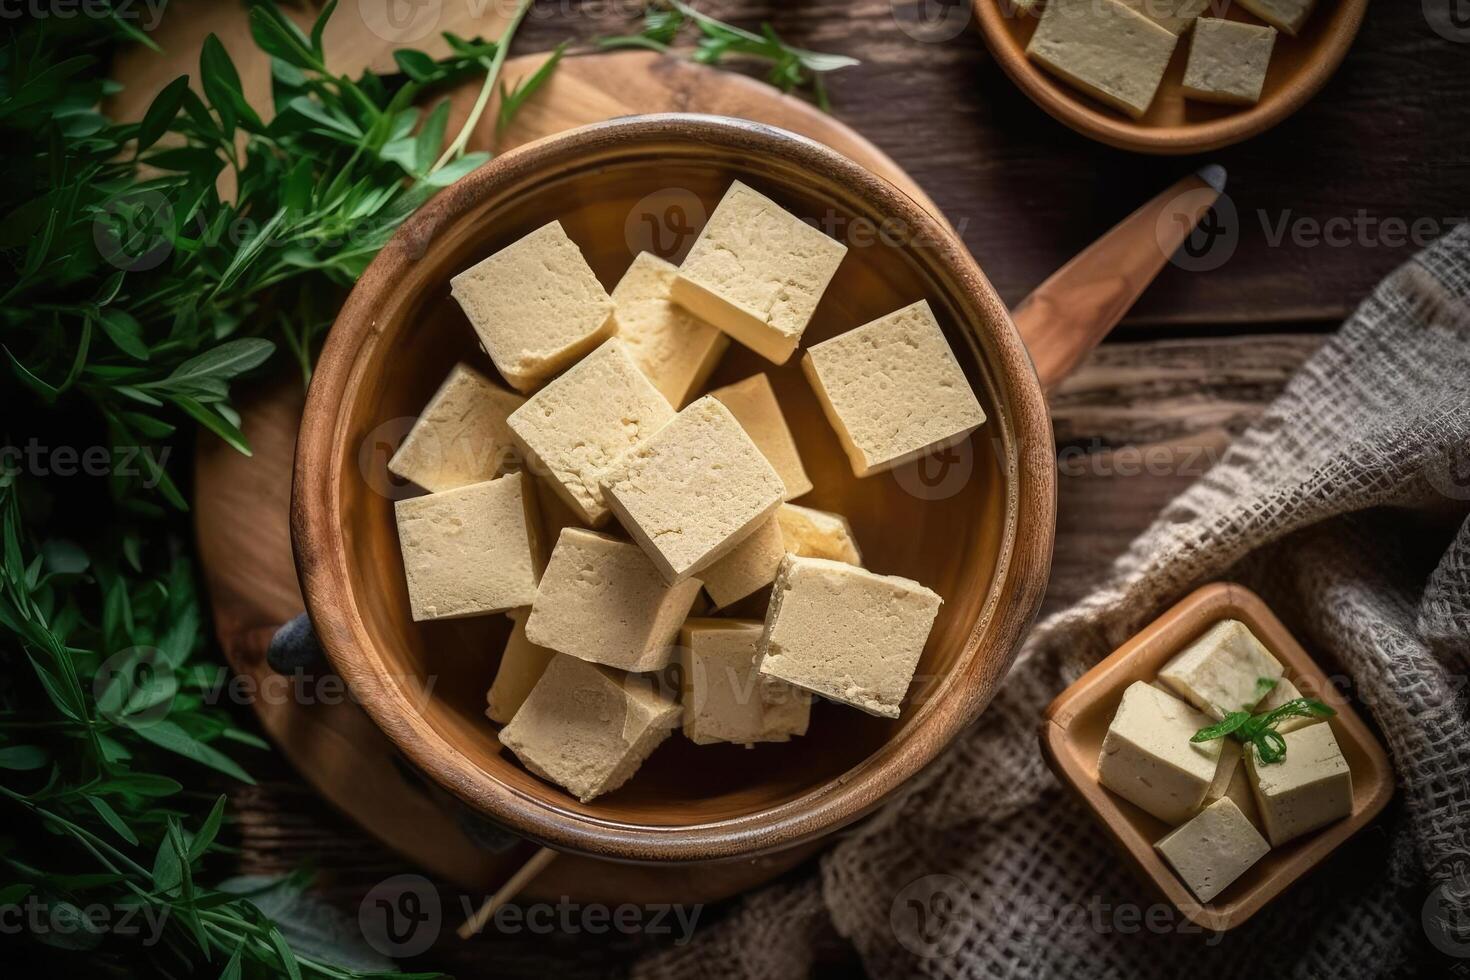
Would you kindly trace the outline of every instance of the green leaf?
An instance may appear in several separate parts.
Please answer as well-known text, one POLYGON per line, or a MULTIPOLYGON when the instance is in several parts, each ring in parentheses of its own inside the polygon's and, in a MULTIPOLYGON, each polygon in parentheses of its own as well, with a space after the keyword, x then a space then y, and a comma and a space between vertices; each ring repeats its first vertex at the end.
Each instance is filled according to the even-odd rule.
POLYGON ((222 130, 227 138, 232 138, 236 126, 238 105, 244 102, 240 79, 231 59, 218 38, 212 33, 207 35, 202 45, 200 67, 201 84, 206 98, 219 117, 222 130))
POLYGON ((243 943, 236 947, 220 975, 219 980, 241 980, 242 974, 242 966, 241 962, 243 943))
POLYGON ((418 82, 426 82, 431 81, 437 76, 439 68, 438 63, 432 58, 423 52, 411 49, 399 49, 394 51, 394 59, 400 70, 411 79, 418 82))
POLYGON ((151 383, 149 387, 161 387, 178 389, 203 380, 216 379, 228 380, 265 362, 274 351, 274 344, 270 341, 258 338, 242 338, 221 344, 182 363, 160 382, 151 383))
POLYGON ((324 60, 323 35, 329 21, 336 8, 338 0, 330 0, 322 8, 312 27, 310 37, 311 47, 319 62, 324 60))
POLYGON ((176 753, 245 783, 254 785, 254 781, 239 765, 219 751, 196 739, 176 724, 167 720, 135 729, 138 735, 160 748, 176 753))
POLYGON ((149 106, 139 126, 136 141, 136 152, 140 153, 154 144, 172 125, 182 106, 184 94, 188 89, 188 75, 183 75, 175 79, 162 89, 149 106))
POLYGON ((156 851, 151 874, 154 887, 162 892, 169 892, 181 886, 183 876, 183 866, 170 835, 165 834, 156 851))
POLYGON ((149 357, 149 349, 141 337, 142 329, 138 321, 130 314, 120 309, 109 307, 99 311, 98 318, 103 331, 119 350, 138 360, 146 361, 149 357))
POLYGON ((222 795, 217 798, 215 804, 191 842, 188 851, 188 856, 191 861, 198 860, 206 851, 216 837, 221 826, 226 805, 226 797, 222 795))
POLYGON ((44 767, 50 762, 50 756, 43 747, 31 745, 0 747, 0 769, 15 771, 33 771, 44 767))
POLYGON ((263 51, 298 68, 320 71, 325 70, 322 61, 316 54, 316 45, 308 39, 294 23, 271 4, 258 4, 250 9, 250 21, 252 34, 256 43, 263 51))
POLYGON ((87 801, 104 821, 110 827, 121 837, 130 844, 135 846, 139 844, 139 839, 133 831, 122 818, 107 802, 98 796, 86 796, 87 801))
POLYGON ((175 396, 170 399, 188 414, 239 452, 248 457, 253 454, 243 433, 231 422, 194 399, 186 396, 175 396))
POLYGON ((502 96, 497 124, 497 132, 502 131, 508 125, 530 97, 548 81, 559 63, 566 49, 566 42, 557 46, 543 64, 533 73, 519 82, 513 91, 507 92, 502 83, 502 96))
POLYGON ((301 980, 301 973, 299 965, 293 952, 278 928, 272 925, 268 934, 270 942, 275 949, 279 958, 280 963, 290 980, 301 980))
POLYGON ((1202 728, 1191 737, 1191 742, 1199 743, 1224 737, 1236 731, 1249 721, 1251 717, 1249 712, 1240 711, 1228 713, 1220 722, 1215 725, 1202 728))
POLYGON ((34 886, 29 883, 21 882, 0 887, 0 906, 19 904, 22 899, 32 892, 34 886))

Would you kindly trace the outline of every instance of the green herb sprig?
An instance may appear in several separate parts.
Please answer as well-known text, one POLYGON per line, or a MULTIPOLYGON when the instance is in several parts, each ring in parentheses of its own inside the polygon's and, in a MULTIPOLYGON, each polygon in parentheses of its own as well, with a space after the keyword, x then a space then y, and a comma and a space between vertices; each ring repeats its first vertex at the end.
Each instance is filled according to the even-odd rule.
MULTIPOLYGON (((447 36, 448 58, 399 50, 396 73, 348 78, 329 71, 322 41, 332 2, 306 32, 265 1, 250 9, 251 36, 271 58, 272 111, 249 103, 233 61, 217 38, 205 40, 197 73, 166 84, 137 123, 117 123, 100 108, 118 89, 104 74, 114 44, 148 39, 123 18, 38 18, 0 36, 0 135, 7 148, 0 191, 0 370, 11 374, 0 472, 0 826, 0 905, 38 901, 56 928, 26 932, 23 955, 43 949, 81 974, 174 977, 353 977, 361 974, 296 950, 262 908, 266 898, 210 885, 229 825, 224 800, 207 782, 250 782, 240 753, 267 746, 216 699, 223 669, 206 647, 207 626, 190 561, 184 480, 196 422, 242 452, 250 451, 231 400, 233 386, 286 346, 307 378, 317 339, 360 272, 414 207, 487 158, 465 147, 498 82, 512 35, 532 0, 524 0, 498 42, 447 36), (87 925, 83 908, 149 912, 163 924, 155 946, 87 925), (448 101, 420 109, 436 88, 477 75, 483 78, 475 110, 458 135, 447 133, 448 101), (79 471, 77 455, 99 449, 104 471, 79 471)), ((502 126, 550 73, 547 68, 517 88, 498 121, 502 126)), ((271 887, 298 893, 308 878, 300 873, 271 887)))
POLYGON ((1286 702, 1270 711, 1256 714, 1245 711, 1229 712, 1219 723, 1201 729, 1191 737, 1191 742, 1199 743, 1229 736, 1248 746, 1254 747, 1258 760, 1266 764, 1280 763, 1286 757, 1287 748, 1283 736, 1274 729, 1283 721, 1292 717, 1324 718, 1334 716, 1337 712, 1318 699, 1298 698, 1286 702))
POLYGON ((825 111, 830 111, 830 102, 823 78, 828 73, 859 64, 858 59, 795 47, 784 42, 769 23, 762 23, 759 34, 727 23, 701 12, 683 0, 651 0, 645 13, 643 31, 639 34, 600 38, 597 45, 604 49, 638 47, 665 52, 671 51, 678 36, 687 26, 693 25, 700 34, 691 59, 704 64, 721 64, 732 58, 745 58, 768 63, 767 81, 786 93, 809 90, 815 102, 825 111))

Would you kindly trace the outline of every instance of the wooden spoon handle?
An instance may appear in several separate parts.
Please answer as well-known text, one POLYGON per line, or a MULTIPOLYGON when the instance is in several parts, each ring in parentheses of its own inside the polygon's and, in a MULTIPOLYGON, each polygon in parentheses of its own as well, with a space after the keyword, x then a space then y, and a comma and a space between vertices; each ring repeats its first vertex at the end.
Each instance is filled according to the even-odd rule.
POLYGON ((1088 352, 1118 323, 1223 192, 1227 176, 1223 167, 1210 165, 1180 181, 1138 209, 1052 275, 1014 309, 1012 316, 1031 355, 1043 388, 1048 391, 1068 375, 1088 352))
POLYGON ((498 891, 479 908, 477 912, 457 929, 458 938, 467 940, 478 934, 493 917, 500 908, 512 901, 528 885, 558 856, 559 852, 549 847, 542 847, 517 871, 504 883, 498 891))

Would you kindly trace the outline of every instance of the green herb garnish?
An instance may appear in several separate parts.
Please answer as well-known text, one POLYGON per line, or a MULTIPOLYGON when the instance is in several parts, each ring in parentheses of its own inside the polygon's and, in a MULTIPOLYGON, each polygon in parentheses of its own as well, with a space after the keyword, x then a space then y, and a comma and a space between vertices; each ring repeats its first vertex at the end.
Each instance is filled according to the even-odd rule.
POLYGON ((1199 743, 1229 736, 1246 745, 1254 747, 1260 762, 1268 764, 1278 763, 1286 757, 1286 745, 1284 739, 1275 729, 1280 722, 1291 717, 1332 717, 1336 711, 1317 699, 1299 698, 1284 703, 1270 711, 1252 715, 1246 711, 1229 712, 1219 723, 1201 729, 1191 737, 1191 742, 1199 743))
POLYGON ((763 23, 759 33, 740 28, 706 15, 682 0, 650 0, 645 14, 643 31, 637 35, 605 37, 596 42, 603 49, 638 47, 670 52, 678 35, 687 25, 693 25, 700 35, 691 57, 696 62, 713 65, 723 63, 731 57, 745 58, 768 63, 767 81, 784 92, 809 89, 815 102, 824 110, 831 110, 823 78, 826 73, 859 64, 858 59, 794 47, 783 41, 769 23, 763 23))

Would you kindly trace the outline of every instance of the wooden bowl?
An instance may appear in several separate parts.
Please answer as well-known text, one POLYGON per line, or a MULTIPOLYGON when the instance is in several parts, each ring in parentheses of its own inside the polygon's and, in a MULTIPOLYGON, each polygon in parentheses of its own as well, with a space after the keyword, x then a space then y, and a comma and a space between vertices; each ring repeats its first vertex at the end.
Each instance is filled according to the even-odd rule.
POLYGON ((1375 736, 1345 698, 1258 596, 1237 584, 1219 583, 1206 586, 1191 594, 1079 679, 1050 705, 1041 724, 1040 738, 1044 756, 1060 780, 1074 790, 1133 864, 1191 921, 1214 932, 1239 926, 1377 816, 1394 793, 1391 762, 1375 736), (1097 763, 1104 736, 1128 686, 1138 680, 1151 681, 1167 661, 1216 622, 1231 618, 1243 621, 1284 666, 1286 676, 1305 696, 1319 698, 1337 710, 1336 716, 1321 723, 1330 725, 1351 770, 1354 802, 1349 817, 1272 850, 1208 904, 1200 904, 1153 847, 1171 827, 1101 786, 1097 779, 1097 763))
MULTIPOLYGON (((310 390, 297 446, 292 507, 293 544, 308 611, 331 660, 376 723, 417 767, 495 821, 549 846, 623 860, 682 861, 746 857, 813 840, 868 812, 968 726, 987 705, 1044 593, 1056 519, 1054 447, 1042 392, 1016 328, 989 283, 954 235, 896 187, 819 144, 782 130, 723 117, 661 114, 612 120, 545 139, 499 157, 440 194, 405 223, 358 282, 325 344, 310 390), (815 705, 809 735, 781 745, 699 747, 675 733, 622 789, 585 805, 526 771, 499 744, 483 704, 509 624, 501 615, 421 624, 411 623, 384 460, 456 359, 493 370, 449 292, 449 277, 551 219, 560 219, 606 286, 613 285, 641 247, 681 260, 706 215, 735 177, 748 182, 804 218, 817 221, 852 247, 806 334, 812 344, 923 297, 929 299, 990 420, 952 455, 949 471, 917 466, 857 481, 800 370, 797 356, 779 368, 734 345, 709 385, 769 372, 816 487, 802 502, 849 516, 871 568, 923 581, 946 599, 899 720, 883 720, 829 702, 815 705)), ((757 596, 733 611, 761 618, 765 608, 757 596)))
MULTIPOLYGON (((1260 101, 1249 107, 1218 105, 1185 99, 1181 88, 1192 35, 1182 36, 1152 106, 1142 118, 1136 120, 1096 100, 1053 75, 1026 57, 1025 50, 1035 29, 1037 18, 1016 9, 1011 0, 973 0, 983 37, 998 63, 1031 99, 1054 117, 1082 134, 1121 149, 1154 154, 1191 154, 1218 149, 1260 134, 1293 114, 1322 88, 1344 58, 1363 21, 1369 0, 1320 0, 1296 38, 1279 32, 1260 101)), ((1232 5, 1222 14, 1226 19, 1262 22, 1232 5)), ((1219 16, 1214 5, 1206 11, 1209 16, 1219 16)))

